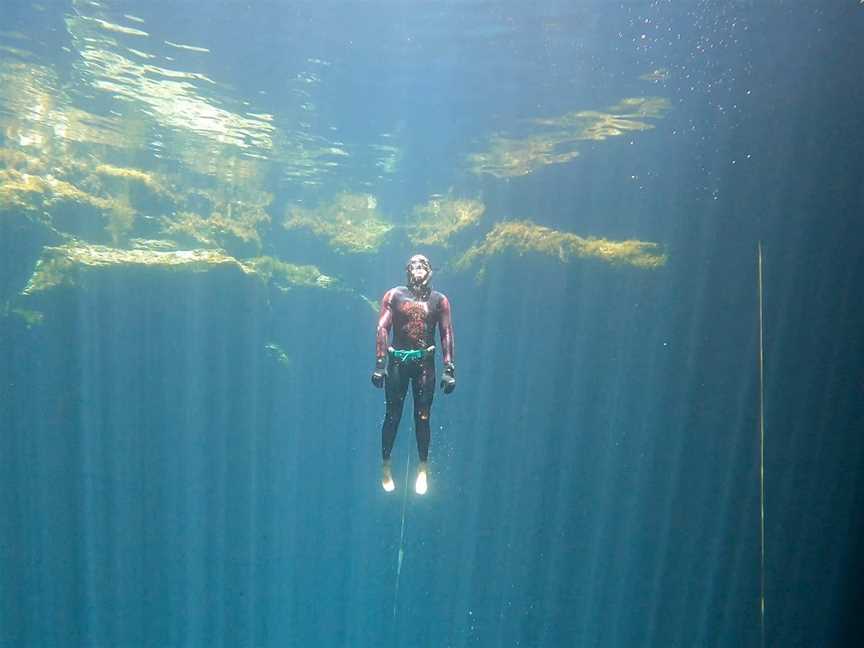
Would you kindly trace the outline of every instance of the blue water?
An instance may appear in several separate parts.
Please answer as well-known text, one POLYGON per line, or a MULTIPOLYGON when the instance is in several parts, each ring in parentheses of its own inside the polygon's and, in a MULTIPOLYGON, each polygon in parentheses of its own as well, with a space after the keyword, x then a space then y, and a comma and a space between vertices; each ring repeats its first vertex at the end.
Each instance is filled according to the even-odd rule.
MULTIPOLYGON (((175 182, 237 197, 272 193, 257 253, 316 267, 341 281, 342 292, 299 288, 284 292, 227 269, 196 273, 117 269, 80 275, 78 284, 27 298, 21 294, 52 234, 17 217, 23 209, 0 204, 0 646, 636 647, 851 646, 862 629, 864 342, 861 153, 863 8, 856 1, 580 2, 113 2, 4 0, 0 16, 0 146, 61 165, 108 163, 171 175, 175 182), (385 494, 379 484, 383 393, 371 387, 376 316, 368 303, 404 280, 404 263, 419 248, 432 258, 435 284, 453 303, 458 387, 453 395, 435 394, 428 495, 411 493, 416 456, 409 402, 392 458, 397 492, 385 494), (484 219, 445 246, 414 246, 399 229, 371 254, 336 250, 320 237, 280 226, 290 205, 315 208, 341 193, 369 194, 397 227, 433 195, 482 200, 484 219), (487 150, 496 133, 517 139, 535 132, 533 120, 607 108, 630 96, 668 99, 670 108, 647 129, 577 143, 578 157, 509 177, 472 173, 469 155, 487 150), (657 242, 669 260, 656 270, 512 251, 489 258, 484 280, 455 267, 456 258, 501 221, 524 220, 584 237, 657 242), (760 481, 759 321, 757 243, 764 252, 764 481, 760 481), (41 324, 14 314, 21 307, 43 313, 41 324), (765 538, 760 537, 760 483, 764 484, 765 538)), ((55 226, 80 240, 123 248, 86 210, 45 204, 55 226)), ((157 199, 140 208, 133 233, 156 239, 166 206, 157 199)))

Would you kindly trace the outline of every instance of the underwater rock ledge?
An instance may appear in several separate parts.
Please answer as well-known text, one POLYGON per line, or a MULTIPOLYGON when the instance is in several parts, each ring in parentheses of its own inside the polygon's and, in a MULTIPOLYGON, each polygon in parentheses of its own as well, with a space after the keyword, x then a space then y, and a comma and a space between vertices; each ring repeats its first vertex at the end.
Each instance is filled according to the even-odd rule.
POLYGON ((657 243, 637 240, 627 240, 617 241, 580 236, 538 225, 528 220, 498 222, 482 242, 471 247, 453 264, 456 270, 466 270, 479 264, 478 278, 482 278, 488 259, 508 251, 521 255, 532 253, 556 259, 565 265, 575 259, 594 259, 613 265, 627 265, 643 269, 656 269, 666 264, 667 256, 657 243))
POLYGON ((122 268, 158 269, 169 271, 207 272, 215 269, 233 268, 243 274, 268 284, 272 283, 284 291, 294 287, 310 287, 323 289, 338 288, 338 280, 321 273, 315 266, 298 266, 267 257, 263 257, 242 261, 219 250, 202 249, 184 250, 140 249, 121 249, 78 242, 73 242, 58 246, 46 246, 29 281, 21 294, 29 296, 63 286, 76 286, 80 273, 122 268))

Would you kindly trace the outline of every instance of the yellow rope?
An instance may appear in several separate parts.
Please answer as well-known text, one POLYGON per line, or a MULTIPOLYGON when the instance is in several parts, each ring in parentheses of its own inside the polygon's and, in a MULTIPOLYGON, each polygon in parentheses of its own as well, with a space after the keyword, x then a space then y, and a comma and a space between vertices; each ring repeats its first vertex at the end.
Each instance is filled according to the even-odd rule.
POLYGON ((765 498, 765 472, 764 465, 765 443, 764 408, 764 342, 763 305, 762 248, 760 240, 757 247, 758 263, 759 328, 759 422, 760 444, 760 551, 761 555, 760 564, 760 622, 761 644, 762 648, 765 646, 765 498))
POLYGON ((403 481, 403 487, 404 493, 402 507, 399 545, 397 553, 397 564, 394 591, 393 620, 395 621, 398 609, 398 605, 399 585, 404 554, 405 532, 405 523, 407 503, 408 497, 407 493, 408 489, 408 481, 410 466, 410 452, 409 452, 406 463, 405 477, 403 481))

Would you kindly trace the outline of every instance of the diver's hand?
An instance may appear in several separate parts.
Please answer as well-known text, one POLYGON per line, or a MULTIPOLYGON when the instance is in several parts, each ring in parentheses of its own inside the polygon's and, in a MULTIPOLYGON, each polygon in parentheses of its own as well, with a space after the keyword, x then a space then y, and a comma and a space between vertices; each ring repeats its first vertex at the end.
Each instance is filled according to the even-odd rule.
POLYGON ((385 370, 385 359, 383 357, 377 359, 376 363, 376 367, 372 374, 371 379, 372 384, 377 388, 382 388, 384 384, 385 370))
POLYGON ((445 366, 441 380, 441 388, 445 394, 449 394, 453 392, 456 386, 455 371, 455 366, 451 361, 445 364, 445 366))

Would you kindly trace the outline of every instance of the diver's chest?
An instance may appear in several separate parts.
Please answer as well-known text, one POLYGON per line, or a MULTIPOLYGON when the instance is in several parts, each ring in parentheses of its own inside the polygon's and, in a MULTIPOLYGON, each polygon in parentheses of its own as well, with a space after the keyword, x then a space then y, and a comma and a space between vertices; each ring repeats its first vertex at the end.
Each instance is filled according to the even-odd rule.
POLYGON ((437 316, 432 304, 428 301, 410 300, 401 300, 397 306, 397 312, 399 317, 412 321, 423 320, 429 322, 437 316))

